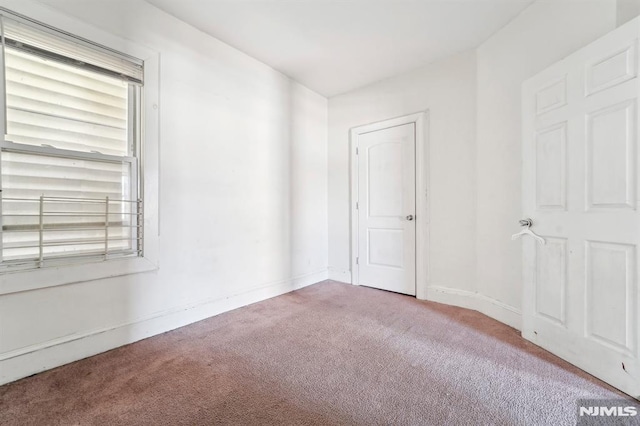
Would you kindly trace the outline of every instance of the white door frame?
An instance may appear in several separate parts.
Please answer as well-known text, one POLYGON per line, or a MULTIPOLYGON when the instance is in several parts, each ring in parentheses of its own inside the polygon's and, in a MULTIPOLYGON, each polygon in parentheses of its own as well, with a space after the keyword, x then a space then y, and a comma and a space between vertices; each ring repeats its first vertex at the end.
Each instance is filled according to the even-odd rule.
POLYGON ((358 285, 359 269, 356 259, 359 255, 358 250, 358 212, 357 208, 359 180, 358 173, 358 158, 356 152, 360 135, 392 127, 415 123, 416 163, 416 210, 415 214, 416 226, 416 298, 426 300, 428 283, 429 221, 429 154, 428 143, 429 117, 428 110, 408 115, 352 128, 350 132, 350 178, 351 182, 350 203, 351 259, 351 284, 358 285))

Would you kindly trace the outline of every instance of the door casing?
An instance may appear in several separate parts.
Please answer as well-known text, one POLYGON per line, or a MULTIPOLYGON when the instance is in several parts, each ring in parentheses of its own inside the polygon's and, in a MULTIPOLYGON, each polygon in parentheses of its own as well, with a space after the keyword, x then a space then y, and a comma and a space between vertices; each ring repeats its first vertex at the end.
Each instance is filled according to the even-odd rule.
POLYGON ((397 126, 414 123, 416 150, 415 158, 416 176, 416 212, 415 216, 416 226, 416 298, 426 300, 429 274, 428 256, 429 250, 429 199, 430 195, 429 186, 429 151, 428 141, 429 117, 428 110, 416 113, 360 126, 350 129, 350 180, 351 184, 350 199, 350 221, 351 239, 350 243, 351 263, 351 283, 355 285, 359 284, 359 267, 356 260, 359 256, 358 249, 358 211, 356 207, 358 200, 358 188, 359 184, 357 151, 360 135, 397 126))

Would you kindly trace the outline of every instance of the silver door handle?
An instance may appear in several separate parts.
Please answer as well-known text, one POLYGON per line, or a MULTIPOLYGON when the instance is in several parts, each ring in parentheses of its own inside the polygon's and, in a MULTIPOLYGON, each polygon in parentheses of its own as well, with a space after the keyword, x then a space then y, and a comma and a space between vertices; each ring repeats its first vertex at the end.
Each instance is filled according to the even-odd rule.
POLYGON ((519 220, 519 222, 520 226, 525 227, 529 227, 533 226, 533 222, 532 219, 528 218, 524 219, 519 220))
POLYGON ((413 215, 410 215, 406 216, 406 218, 408 221, 412 221, 414 220, 414 216, 413 215))

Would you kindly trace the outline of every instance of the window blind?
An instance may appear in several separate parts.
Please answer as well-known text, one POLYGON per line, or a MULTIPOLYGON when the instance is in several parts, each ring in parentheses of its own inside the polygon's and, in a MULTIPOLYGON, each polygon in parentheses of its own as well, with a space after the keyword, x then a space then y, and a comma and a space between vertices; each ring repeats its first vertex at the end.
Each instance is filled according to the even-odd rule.
POLYGON ((44 59, 7 47, 5 53, 7 139, 13 142, 37 146, 47 145, 62 149, 126 156, 129 152, 128 139, 128 84, 119 80, 44 59))
POLYGON ((16 16, 8 16, 2 13, 1 17, 2 21, 3 39, 6 46, 25 51, 31 54, 49 59, 71 64, 80 68, 86 68, 94 72, 100 73, 137 83, 143 83, 143 65, 141 60, 129 57, 75 37, 67 36, 61 32, 16 16))

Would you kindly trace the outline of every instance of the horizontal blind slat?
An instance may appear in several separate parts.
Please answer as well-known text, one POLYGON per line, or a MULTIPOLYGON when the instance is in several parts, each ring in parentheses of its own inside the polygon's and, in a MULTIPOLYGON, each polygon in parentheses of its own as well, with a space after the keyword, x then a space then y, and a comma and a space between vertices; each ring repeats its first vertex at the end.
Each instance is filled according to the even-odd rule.
MULTIPOLYGON (((90 191, 86 190, 80 191, 76 191, 68 189, 57 190, 51 189, 47 189, 47 195, 51 197, 60 197, 79 198, 83 197, 92 198, 100 198, 104 199, 106 197, 117 198, 121 195, 121 191, 114 192, 98 191, 90 191)), ((3 197, 15 197, 36 199, 42 195, 43 191, 39 188, 9 188, 7 189, 3 189, 3 197)))
POLYGON ((91 170, 90 178, 88 178, 88 173, 86 169, 80 169, 76 167, 51 167, 43 168, 40 164, 8 162, 2 162, 2 167, 6 169, 5 173, 12 176, 34 179, 42 178, 47 179, 55 178, 62 179, 76 179, 99 182, 114 182, 120 184, 123 172, 121 167, 116 170, 103 170, 95 169, 91 170))
POLYGON ((116 118, 101 114, 80 109, 72 108, 53 103, 30 98, 22 97, 9 94, 7 102, 15 109, 39 114, 66 117, 71 120, 123 129, 126 129, 127 125, 126 119, 116 118))
POLYGON ((75 134, 71 132, 57 131, 49 131, 45 128, 16 122, 12 122, 12 128, 7 137, 8 140, 16 143, 21 143, 29 145, 42 146, 50 145, 56 148, 75 151, 89 152, 96 151, 104 154, 119 155, 123 156, 122 150, 117 150, 110 148, 105 148, 110 146, 108 139, 95 137, 83 139, 81 134, 75 134))
POLYGON ((25 145, 42 146, 50 145, 60 149, 75 151, 87 152, 96 151, 102 154, 117 156, 121 156, 123 152, 114 150, 107 149, 100 147, 91 147, 81 144, 76 144, 53 139, 14 135, 8 135, 7 140, 16 143, 20 143, 25 145))
MULTIPOLYGON (((122 120, 126 120, 127 116, 127 110, 123 107, 115 107, 64 94, 53 92, 45 89, 27 85, 17 82, 7 82, 7 94, 16 96, 47 104, 60 106, 76 110, 81 110, 93 114, 122 120)), ((8 99, 9 103, 12 100, 8 99)))
MULTIPOLYGON (((125 98, 100 91, 87 88, 91 85, 82 86, 78 85, 74 85, 45 76, 14 68, 9 57, 6 62, 7 66, 6 71, 6 79, 8 84, 15 82, 21 84, 46 90, 59 94, 71 96, 97 103, 115 107, 126 107, 126 97, 125 98)), ((123 88, 125 97, 127 88, 123 88)))
MULTIPOLYGON (((127 130, 99 124, 88 123, 61 117, 53 116, 16 109, 9 107, 7 111, 7 119, 14 125, 19 125, 26 129, 34 129, 34 131, 55 132, 55 134, 60 136, 61 140, 76 143, 92 146, 94 140, 96 145, 112 149, 115 149, 122 145, 126 146, 127 142, 127 130)), ((16 129, 11 129, 15 132, 16 129)))

